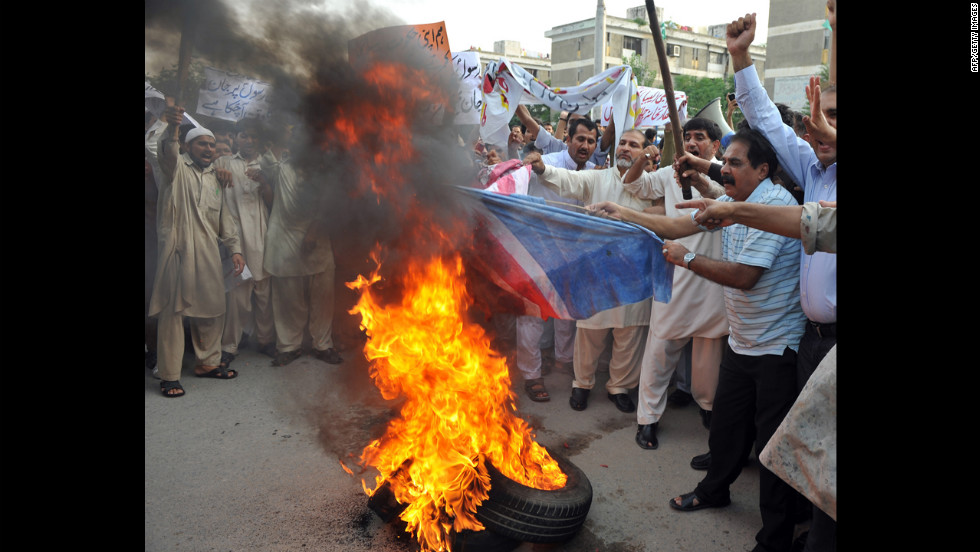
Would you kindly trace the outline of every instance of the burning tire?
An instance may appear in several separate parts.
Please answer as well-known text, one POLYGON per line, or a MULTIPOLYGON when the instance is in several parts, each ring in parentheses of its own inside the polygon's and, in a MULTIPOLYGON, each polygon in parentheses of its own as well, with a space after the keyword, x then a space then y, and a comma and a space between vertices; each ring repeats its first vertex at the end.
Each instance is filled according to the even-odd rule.
POLYGON ((476 511, 476 518, 490 531, 521 541, 536 543, 554 543, 569 540, 579 531, 584 522, 590 508, 593 494, 591 485, 584 472, 566 459, 554 454, 549 451, 568 478, 566 485, 561 489, 546 491, 525 486, 506 477, 488 462, 487 468, 491 478, 491 486, 488 499, 484 501, 476 511))

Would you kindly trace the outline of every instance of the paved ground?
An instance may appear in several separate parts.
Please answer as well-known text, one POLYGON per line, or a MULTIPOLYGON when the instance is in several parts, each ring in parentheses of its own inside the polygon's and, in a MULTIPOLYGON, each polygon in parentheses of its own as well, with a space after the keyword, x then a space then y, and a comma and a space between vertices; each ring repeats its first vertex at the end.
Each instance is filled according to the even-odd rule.
MULTIPOLYGON (((158 381, 145 371, 145 548, 146 552, 203 551, 413 551, 418 546, 370 511, 359 479, 345 473, 338 460, 358 455, 365 444, 382 433, 393 412, 372 385, 358 351, 343 351, 345 363, 334 367, 306 355, 287 367, 271 367, 269 358, 246 348, 232 365, 241 375, 232 381, 193 378, 193 358, 186 357, 182 381, 187 394, 178 400, 161 397, 158 381)), ((535 428, 538 442, 563 453, 590 478, 595 496, 584 529, 572 540, 559 546, 521 544, 517 552, 552 550, 633 552, 672 551, 718 552, 751 550, 759 526, 757 464, 748 465, 732 488, 732 506, 684 514, 667 507, 668 498, 692 490, 704 473, 689 468, 690 457, 707 451, 707 430, 702 427, 696 405, 668 409, 660 425, 660 449, 644 451, 634 443, 635 415, 618 412, 601 387, 608 375, 601 373, 587 411, 575 412, 568 405, 571 375, 555 371, 545 377, 553 399, 545 404, 529 401, 518 383, 519 413, 535 428)))

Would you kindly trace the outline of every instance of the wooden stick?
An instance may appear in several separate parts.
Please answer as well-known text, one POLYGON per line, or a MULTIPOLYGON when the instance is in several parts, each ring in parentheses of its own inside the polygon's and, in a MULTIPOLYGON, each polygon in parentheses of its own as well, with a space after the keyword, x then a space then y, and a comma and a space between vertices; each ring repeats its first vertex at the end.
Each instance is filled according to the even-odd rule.
MULTIPOLYGON (((661 35, 655 7, 653 0, 646 0, 646 8, 649 16, 651 31, 654 39, 659 64, 664 85, 664 89, 669 111, 669 116, 671 123, 676 155, 680 155, 684 151, 683 142, 683 133, 679 123, 679 119, 666 52, 664 41, 661 35)), ((689 182, 685 179, 681 179, 683 199, 692 199, 692 195, 689 182)))
POLYGON ((189 73, 189 67, 191 60, 197 27, 197 11, 194 7, 194 2, 187 1, 179 3, 182 24, 177 73, 177 92, 176 105, 184 106, 186 87, 186 83, 189 73))
POLYGON ((551 200, 543 199, 546 203, 564 206, 577 208, 587 212, 587 209, 583 206, 551 200))

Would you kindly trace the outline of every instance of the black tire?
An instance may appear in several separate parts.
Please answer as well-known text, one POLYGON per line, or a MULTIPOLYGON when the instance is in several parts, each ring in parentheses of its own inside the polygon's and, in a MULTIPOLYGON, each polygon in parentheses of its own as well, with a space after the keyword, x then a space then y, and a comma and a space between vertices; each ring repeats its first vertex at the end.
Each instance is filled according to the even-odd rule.
POLYGON ((560 468, 569 478, 564 488, 551 491, 541 490, 525 486, 504 476, 488 462, 487 468, 492 480, 488 498, 476 509, 476 518, 489 530, 517 540, 535 543, 553 543, 567 541, 579 531, 584 523, 591 505, 593 494, 592 487, 584 472, 565 458, 548 451, 557 462, 560 468))

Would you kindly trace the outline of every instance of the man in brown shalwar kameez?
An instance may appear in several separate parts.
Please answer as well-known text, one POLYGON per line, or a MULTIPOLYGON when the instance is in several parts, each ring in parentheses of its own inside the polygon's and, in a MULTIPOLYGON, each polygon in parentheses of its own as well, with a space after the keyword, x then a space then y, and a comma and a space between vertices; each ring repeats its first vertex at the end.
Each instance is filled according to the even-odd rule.
POLYGON ((222 190, 211 162, 216 158, 214 135, 208 130, 198 126, 187 133, 184 144, 185 153, 178 154, 177 133, 182 117, 182 107, 167 109, 168 131, 160 140, 160 161, 174 177, 160 186, 158 208, 158 263, 148 314, 158 318, 158 365, 162 394, 167 397, 180 397, 185 393, 179 382, 184 351, 183 318, 189 318, 197 364, 194 370, 196 376, 229 379, 236 377, 238 372, 218 367, 221 355, 220 346, 226 303, 219 242, 231 251, 236 276, 241 273, 245 264, 237 231, 230 214, 223 206, 222 190))

